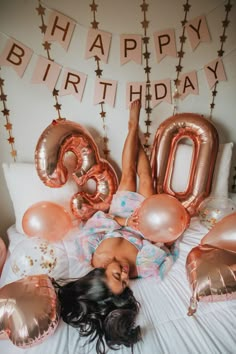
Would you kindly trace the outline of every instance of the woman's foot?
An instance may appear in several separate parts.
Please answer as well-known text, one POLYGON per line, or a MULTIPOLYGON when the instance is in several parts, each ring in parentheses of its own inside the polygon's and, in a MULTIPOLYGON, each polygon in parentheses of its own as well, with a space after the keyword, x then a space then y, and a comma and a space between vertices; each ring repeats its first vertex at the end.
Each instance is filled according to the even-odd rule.
POLYGON ((138 129, 139 125, 139 114, 140 116, 141 103, 139 99, 135 100, 136 101, 131 102, 130 107, 129 124, 129 129, 138 129))

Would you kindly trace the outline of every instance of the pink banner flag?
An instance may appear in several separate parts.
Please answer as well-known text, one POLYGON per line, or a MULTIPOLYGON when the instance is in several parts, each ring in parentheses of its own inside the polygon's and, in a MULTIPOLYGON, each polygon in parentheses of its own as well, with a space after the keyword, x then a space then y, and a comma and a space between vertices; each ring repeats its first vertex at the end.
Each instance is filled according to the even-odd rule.
POLYGON ((175 31, 172 29, 166 29, 168 30, 160 31, 153 33, 157 60, 157 62, 159 62, 166 56, 168 56, 177 57, 176 44, 175 35, 175 31))
POLYGON ((142 36, 140 35, 136 35, 128 34, 130 35, 123 34, 121 35, 120 36, 120 61, 121 65, 126 63, 131 60, 141 65, 142 61, 142 36))
POLYGON ((210 42, 211 40, 205 16, 200 16, 194 19, 193 19, 186 24, 186 29, 188 37, 192 50, 193 50, 197 47, 200 42, 210 42))
POLYGON ((50 16, 46 31, 44 38, 45 41, 56 41, 60 43, 62 47, 67 51, 71 40, 75 25, 74 21, 68 17, 61 14, 55 11, 53 11, 50 16))
POLYGON ((172 103, 171 90, 171 81, 170 79, 167 79, 163 80, 151 81, 151 87, 152 105, 153 109, 155 106, 163 101, 165 101, 169 103, 170 104, 172 103))
POLYGON ((36 84, 46 84, 46 85, 50 91, 53 91, 59 76, 61 70, 61 66, 60 65, 41 56, 39 56, 31 79, 31 83, 36 84))
POLYGON ((86 53, 85 58, 87 59, 91 57, 97 56, 98 58, 106 63, 107 63, 108 59, 109 52, 111 40, 111 35, 110 33, 91 28, 88 32, 87 38, 86 53))
POLYGON ((190 94, 198 95, 199 93, 197 76, 197 72, 195 71, 194 71, 180 75, 179 80, 180 80, 179 91, 181 100, 182 100, 187 96, 190 94))
POLYGON ((204 69, 205 73, 208 83, 210 89, 214 86, 217 81, 227 81, 224 68, 223 63, 221 59, 217 58, 204 66, 204 69))
POLYGON ((94 100, 94 104, 98 104, 99 103, 104 102, 108 104, 113 107, 114 105, 116 93, 117 85, 117 81, 112 80, 100 79, 96 79, 95 84, 94 100))
POLYGON ((9 39, 6 44, 5 48, 0 56, 0 65, 5 66, 9 66, 13 68, 17 73, 20 77, 22 77, 30 60, 32 56, 33 52, 32 50, 21 43, 15 40, 11 39, 9 39))
POLYGON ((85 84, 87 79, 87 75, 83 73, 69 69, 65 69, 67 70, 64 70, 61 87, 59 93, 61 96, 64 95, 73 95, 80 101, 82 100, 83 92, 84 92, 85 84))
POLYGON ((140 99, 143 107, 145 106, 145 101, 146 87, 146 83, 144 82, 128 82, 126 85, 126 108, 129 108, 130 103, 136 99, 140 99))

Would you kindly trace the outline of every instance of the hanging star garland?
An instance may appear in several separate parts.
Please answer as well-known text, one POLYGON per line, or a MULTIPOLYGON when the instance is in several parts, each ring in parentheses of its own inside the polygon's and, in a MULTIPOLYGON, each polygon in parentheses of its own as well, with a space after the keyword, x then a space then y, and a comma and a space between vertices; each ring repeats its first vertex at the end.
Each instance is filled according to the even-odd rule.
POLYGON ((150 55, 150 51, 148 49, 150 38, 147 34, 148 29, 149 25, 149 21, 147 19, 147 15, 149 4, 144 1, 146 0, 143 0, 142 4, 140 5, 142 13, 143 13, 143 19, 141 23, 143 30, 143 39, 142 37, 144 51, 143 49, 143 53, 144 61, 145 63, 144 70, 146 77, 146 83, 145 102, 145 106, 146 118, 145 123, 146 127, 146 131, 144 134, 145 141, 144 144, 145 151, 148 153, 150 152, 150 148, 149 139, 151 135, 150 128, 152 121, 151 122, 151 117, 152 109, 150 105, 152 97, 150 91, 151 87, 150 78, 151 68, 149 64, 150 55))
MULTIPOLYGON (((228 0, 228 3, 224 6, 225 8, 225 18, 222 22, 222 26, 223 30, 222 35, 218 38, 220 38, 220 47, 218 51, 217 50, 218 56, 218 58, 220 58, 224 55, 224 51, 223 48, 227 38, 226 34, 226 30, 228 27, 230 22, 228 18, 229 16, 229 14, 232 8, 232 5, 230 0, 228 0)), ((215 107, 215 99, 218 93, 217 88, 219 82, 217 80, 213 87, 211 94, 212 94, 212 100, 210 104, 210 114, 209 119, 212 120, 212 117, 213 111, 215 107)))
MULTIPOLYGON (((36 9, 37 12, 41 19, 41 24, 39 27, 41 31, 42 35, 46 33, 47 26, 46 26, 44 21, 45 11, 46 8, 42 6, 40 0, 38 2, 39 5, 36 9)), ((55 102, 54 108, 56 109, 58 116, 57 120, 65 120, 65 118, 62 118, 61 115, 60 110, 61 112, 61 104, 59 104, 58 99, 59 90, 56 90, 55 87, 52 93, 52 94, 54 98, 56 103, 55 102)), ((53 61, 53 60, 50 55, 51 45, 52 44, 47 41, 46 41, 41 45, 43 46, 45 51, 46 51, 48 60, 53 61)))
MULTIPOLYGON (((108 147, 109 140, 107 134, 107 127, 105 121, 106 116, 106 112, 104 110, 104 102, 100 102, 101 111, 100 114, 101 120, 102 118, 104 136, 103 137, 103 151, 105 159, 108 159, 108 157, 110 153, 110 151, 108 147)), ((91 23, 93 29, 98 29, 99 22, 96 21, 96 14, 98 6, 95 2, 95 0, 93 0, 91 4, 90 3, 90 8, 93 15, 93 20, 91 23)), ((94 57, 96 64, 97 67, 95 71, 97 77, 99 78, 102 76, 103 70, 101 70, 100 65, 100 58, 97 56, 94 57)))
POLYGON ((179 76, 183 69, 182 61, 184 57, 185 53, 183 49, 184 49, 184 45, 186 41, 185 30, 185 26, 187 23, 187 19, 188 13, 190 10, 191 6, 187 0, 185 4, 183 5, 184 13, 184 18, 181 22, 182 28, 182 33, 180 37, 179 36, 180 44, 180 49, 177 53, 178 57, 178 64, 176 67, 176 74, 177 72, 176 78, 174 81, 175 91, 173 96, 174 102, 173 115, 176 114, 178 102, 180 95, 178 88, 180 84, 179 76))
POLYGON ((14 146, 15 140, 15 139, 12 134, 12 125, 10 122, 9 115, 10 117, 10 111, 7 107, 7 96, 4 91, 4 81, 0 76, 0 99, 3 103, 3 110, 0 112, 2 112, 4 117, 5 117, 6 124, 4 126, 6 130, 8 133, 8 138, 7 140, 11 147, 11 156, 13 157, 14 163, 16 160, 17 152, 14 146))

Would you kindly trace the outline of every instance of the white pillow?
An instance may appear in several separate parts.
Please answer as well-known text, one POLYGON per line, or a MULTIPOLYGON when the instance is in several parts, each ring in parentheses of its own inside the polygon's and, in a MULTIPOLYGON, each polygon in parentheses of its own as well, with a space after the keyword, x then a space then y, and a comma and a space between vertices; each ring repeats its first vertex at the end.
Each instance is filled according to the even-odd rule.
POLYGON ((49 201, 54 202, 64 207, 69 212, 73 219, 75 219, 71 211, 70 204, 71 197, 78 191, 78 187, 73 180, 68 181, 65 185, 59 188, 51 188, 45 185, 40 179, 37 173, 35 165, 32 163, 15 163, 7 164, 3 163, 3 168, 5 177, 9 192, 13 205, 16 223, 16 230, 21 233, 24 233, 22 226, 22 219, 26 210, 34 204, 41 201, 49 201))
POLYGON ((211 195, 212 196, 228 197, 229 185, 229 179, 231 166, 232 154, 233 146, 233 142, 232 142, 224 144, 220 144, 214 171, 212 184, 211 195))
POLYGON ((229 197, 235 204, 236 206, 236 193, 229 193, 229 197))
MULTIPOLYGON (((212 182, 211 195, 212 196, 228 197, 229 178, 230 172, 232 155, 233 143, 232 142, 224 144, 219 144, 219 150, 217 156, 212 182)), ((192 156, 192 146, 184 144, 179 144, 177 148, 176 153, 172 178, 172 189, 176 192, 183 192, 186 188, 188 181, 188 174, 191 162, 192 156)))

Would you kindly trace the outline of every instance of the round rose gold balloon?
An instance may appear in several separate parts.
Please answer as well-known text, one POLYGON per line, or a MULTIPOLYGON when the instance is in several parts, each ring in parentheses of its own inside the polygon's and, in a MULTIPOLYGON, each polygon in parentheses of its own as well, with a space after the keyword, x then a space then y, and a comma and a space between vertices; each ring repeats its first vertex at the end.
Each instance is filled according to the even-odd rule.
POLYGON ((46 201, 42 201, 35 204, 28 208, 23 217, 22 222, 23 229, 25 233, 29 236, 36 236, 44 238, 50 241, 57 241, 62 239, 72 226, 72 221, 70 216, 68 212, 61 206, 55 203, 50 202, 46 201))
POLYGON ((184 231, 188 225, 189 221, 189 216, 187 212, 180 202, 175 198, 166 194, 156 194, 144 200, 140 207, 138 212, 139 222, 139 229, 147 239, 153 242, 171 242, 177 239, 184 231))
POLYGON ((0 332, 5 332, 14 345, 24 348, 40 343, 48 337, 53 334, 59 322, 60 312, 60 306, 53 286, 49 277, 45 275, 37 275, 35 276, 29 276, 6 285, 0 289, 0 332))
POLYGON ((222 249, 234 252, 236 252, 236 212, 233 213, 223 218, 223 219, 216 223, 214 227, 205 235, 201 241, 201 245, 209 245, 222 249))

